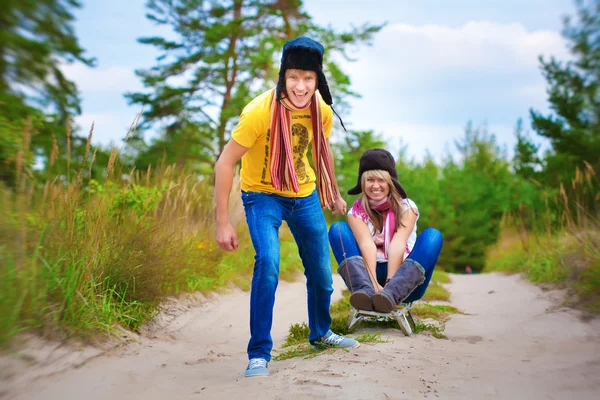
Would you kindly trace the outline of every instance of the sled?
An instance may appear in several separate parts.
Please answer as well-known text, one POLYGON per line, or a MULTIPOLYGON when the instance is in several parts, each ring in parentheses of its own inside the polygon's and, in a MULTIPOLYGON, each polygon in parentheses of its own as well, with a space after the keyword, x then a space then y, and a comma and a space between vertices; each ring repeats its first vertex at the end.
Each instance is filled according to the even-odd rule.
POLYGON ((407 336, 412 336, 413 331, 415 328, 415 323, 411 313, 412 302, 408 303, 401 303, 397 305, 394 310, 388 313, 384 313, 373 311, 361 310, 353 308, 352 314, 348 322, 348 329, 364 318, 376 318, 380 317, 387 318, 394 318, 398 323, 403 333, 407 336))

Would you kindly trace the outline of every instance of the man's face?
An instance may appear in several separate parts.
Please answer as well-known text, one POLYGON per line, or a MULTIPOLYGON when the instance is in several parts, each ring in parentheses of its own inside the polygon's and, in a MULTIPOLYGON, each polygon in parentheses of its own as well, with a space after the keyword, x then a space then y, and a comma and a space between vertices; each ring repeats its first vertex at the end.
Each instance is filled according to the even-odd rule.
POLYGON ((304 108, 309 102, 316 90, 317 84, 317 79, 316 72, 314 71, 295 69, 289 69, 285 71, 286 92, 288 97, 295 106, 299 108, 304 108))

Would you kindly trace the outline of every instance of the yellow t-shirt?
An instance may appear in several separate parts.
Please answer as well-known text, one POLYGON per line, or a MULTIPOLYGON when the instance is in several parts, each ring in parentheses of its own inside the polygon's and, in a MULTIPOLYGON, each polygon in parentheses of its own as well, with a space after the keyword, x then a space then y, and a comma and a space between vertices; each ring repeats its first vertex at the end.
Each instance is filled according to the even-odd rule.
MULTIPOLYGON (((273 193, 286 197, 305 197, 311 194, 315 188, 315 174, 308 160, 307 153, 313 139, 312 125, 309 106, 305 110, 292 112, 292 126, 293 160, 299 184, 299 192, 289 191, 279 191, 272 187, 270 169, 270 123, 271 113, 270 109, 271 95, 271 89, 255 98, 244 108, 238 124, 232 133, 232 139, 239 144, 249 149, 242 158, 241 179, 241 190, 255 192, 273 193)), ((329 138, 332 126, 332 109, 317 95, 321 108, 321 113, 325 137, 329 138)))

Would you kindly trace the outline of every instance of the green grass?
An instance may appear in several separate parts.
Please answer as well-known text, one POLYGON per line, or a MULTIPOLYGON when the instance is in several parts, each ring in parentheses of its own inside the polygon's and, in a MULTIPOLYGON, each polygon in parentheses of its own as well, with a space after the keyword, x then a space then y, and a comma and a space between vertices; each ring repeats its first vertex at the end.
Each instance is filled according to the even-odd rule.
MULTIPOLYGON (((114 334, 120 327, 134 331, 154 317, 159 305, 166 297, 184 292, 204 292, 225 289, 233 285, 249 290, 254 260, 254 251, 243 218, 243 209, 239 200, 233 200, 230 209, 239 240, 238 251, 226 252, 218 248, 214 235, 214 208, 210 181, 198 182, 196 178, 168 169, 145 176, 140 174, 125 182, 109 180, 102 182, 75 179, 67 184, 61 180, 47 183, 45 187, 30 182, 31 190, 19 193, 0 185, 0 346, 6 345, 11 337, 22 331, 30 330, 63 338, 75 337, 85 339, 114 334)), ((281 280, 294 280, 302 269, 297 248, 290 233, 284 227, 281 231, 281 280)))
POLYGON ((425 294, 422 299, 424 301, 449 301, 450 297, 450 293, 438 282, 432 280, 429 285, 425 294))
MULTIPOLYGON (((297 357, 308 358, 312 358, 322 354, 330 354, 336 351, 348 351, 347 349, 331 346, 322 345, 315 348, 308 343, 309 337, 309 328, 305 322, 300 324, 294 324, 290 326, 290 333, 281 347, 285 350, 271 358, 275 361, 280 361, 297 357)), ((367 333, 354 338, 361 343, 380 343, 384 342, 381 338, 381 334, 378 332, 374 333, 367 333)))
POLYGON ((590 229, 585 231, 572 232, 562 231, 552 235, 545 234, 531 237, 525 246, 521 241, 512 241, 497 249, 493 249, 488 256, 484 272, 497 271, 511 273, 524 273, 531 282, 548 284, 568 288, 574 295, 567 303, 589 312, 596 314, 600 313, 600 229, 590 229))
POLYGON ((428 324, 421 321, 415 321, 414 335, 425 332, 430 332, 432 336, 438 339, 448 339, 446 335, 443 333, 445 328, 443 324, 439 326, 432 324, 428 324))
POLYGON ((282 346, 283 348, 305 343, 308 341, 310 330, 306 323, 302 323, 296 324, 291 325, 289 329, 289 333, 283 345, 282 346))
POLYGON ((459 310, 455 307, 450 305, 434 305, 426 303, 420 302, 413 306, 412 311, 413 316, 423 319, 431 318, 442 322, 448 321, 447 320, 451 314, 463 314, 463 312, 459 310))
MULTIPOLYGON (((31 258, 31 266, 18 269, 10 252, 0 252, 0 291, 4 300, 0 303, 0 345, 4 344, 14 335, 25 330, 34 330, 49 334, 53 332, 61 336, 87 338, 99 335, 104 336, 114 334, 117 326, 134 331, 154 317, 159 303, 166 296, 172 293, 219 290, 233 284, 249 291, 254 252, 250 245, 237 251, 225 254, 212 276, 194 268, 179 268, 171 279, 164 275, 156 277, 160 282, 149 281, 141 267, 95 273, 85 266, 90 262, 85 257, 77 258, 66 256, 51 262, 38 254, 31 258), (149 285, 156 285, 156 293, 148 296, 149 285)), ((295 242, 282 242, 282 251, 288 254, 282 258, 281 268, 284 273, 283 279, 291 279, 302 270, 295 242)))
POLYGON ((332 350, 320 349, 316 349, 308 343, 307 342, 299 344, 286 348, 286 350, 279 354, 274 355, 272 358, 273 361, 281 361, 286 360, 292 358, 301 357, 305 359, 312 358, 317 356, 322 353, 326 351, 334 351, 332 350))
POLYGON ((446 284, 451 283, 451 279, 448 273, 441 269, 438 268, 434 270, 432 277, 432 281, 437 283, 446 284))

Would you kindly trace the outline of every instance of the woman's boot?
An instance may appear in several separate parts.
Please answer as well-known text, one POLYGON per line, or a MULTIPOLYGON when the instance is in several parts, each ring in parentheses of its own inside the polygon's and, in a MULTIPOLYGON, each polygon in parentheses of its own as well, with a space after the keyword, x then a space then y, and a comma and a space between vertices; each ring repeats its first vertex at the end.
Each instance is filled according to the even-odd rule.
POLYGON ((354 256, 344 260, 338 269, 338 273, 342 276, 346 285, 351 292, 350 303, 354 308, 362 310, 373 310, 371 299, 375 292, 366 266, 364 260, 361 256, 354 256))
POLYGON ((395 307, 399 303, 410 295, 425 279, 425 270, 418 262, 411 259, 406 259, 386 285, 383 290, 372 296, 372 303, 375 311, 385 313, 391 312, 395 307))

